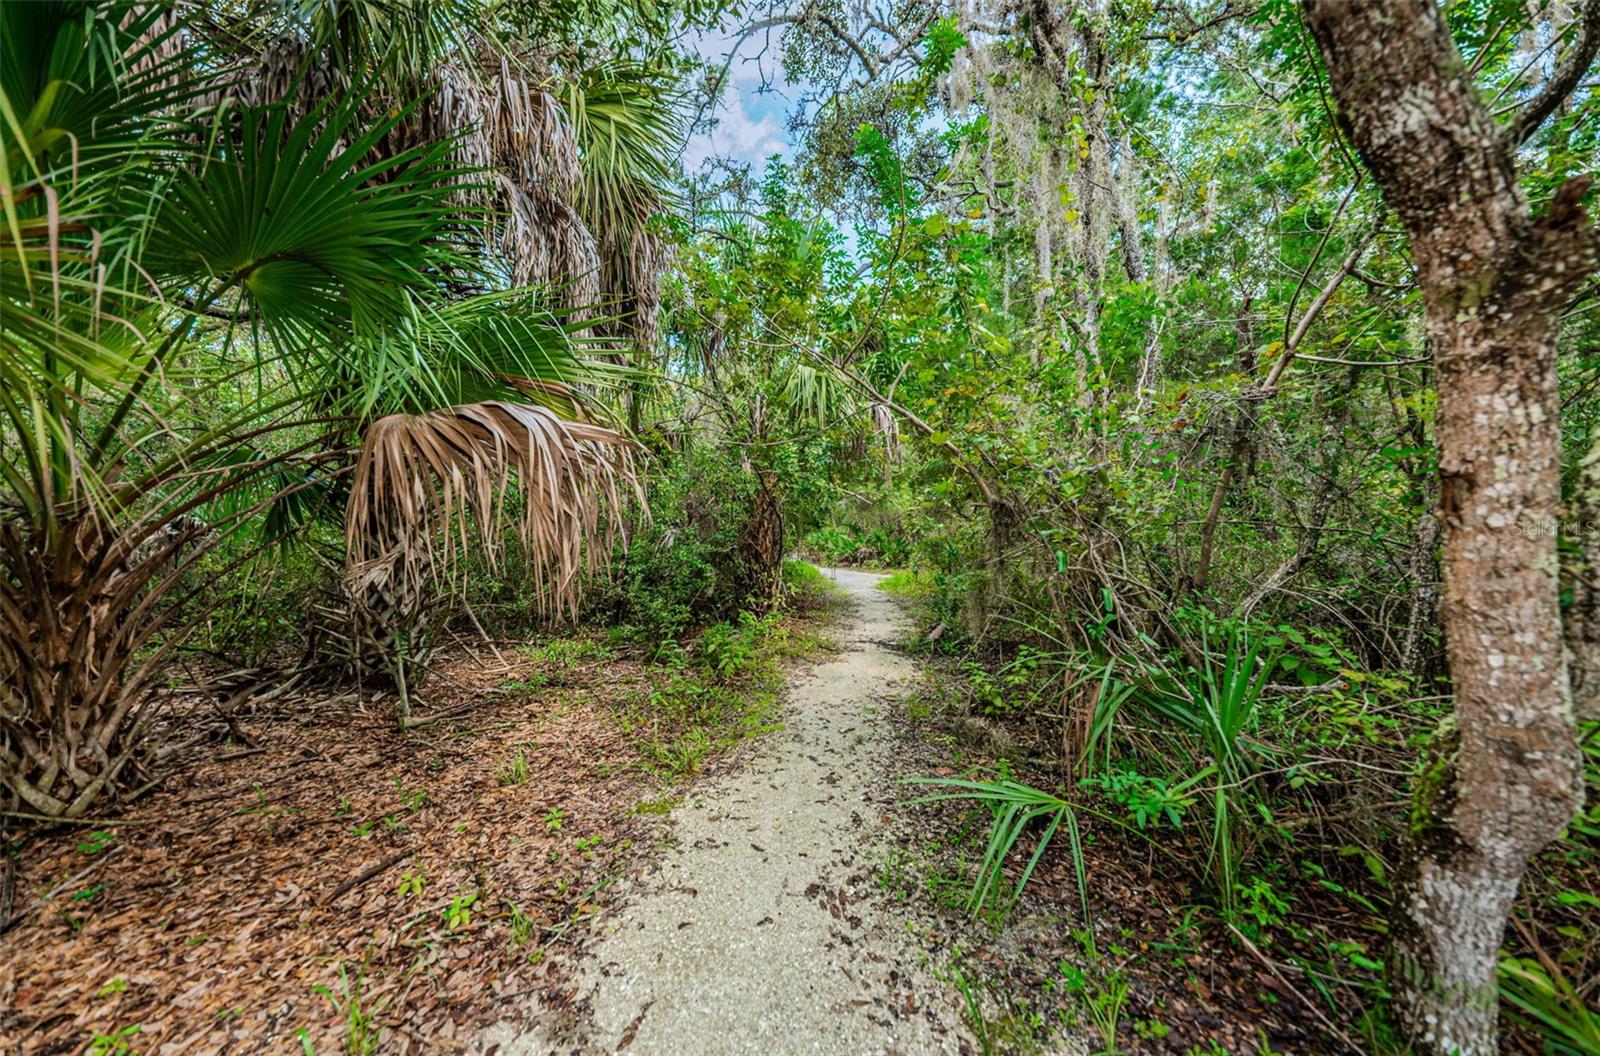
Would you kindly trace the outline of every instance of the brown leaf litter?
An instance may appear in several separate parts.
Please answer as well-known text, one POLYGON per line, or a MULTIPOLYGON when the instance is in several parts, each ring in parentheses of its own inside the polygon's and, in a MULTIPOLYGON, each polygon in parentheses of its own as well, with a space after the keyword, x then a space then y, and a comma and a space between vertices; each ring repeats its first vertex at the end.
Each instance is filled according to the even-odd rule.
POLYGON ((509 681, 532 676, 534 661, 507 653, 508 667, 496 672, 467 657, 443 664, 428 699, 440 713, 471 705, 452 719, 398 736, 385 708, 309 702, 293 713, 244 719, 262 752, 228 752, 169 776, 164 789, 111 823, 25 837, 16 884, 16 921, 0 944, 0 1053, 75 1054, 122 1029, 133 1052, 164 1055, 274 1051, 339 1051, 346 1039, 351 998, 383 1033, 383 1052, 459 1052, 478 1027, 531 1004, 528 994, 561 991, 546 948, 572 938, 572 927, 593 914, 611 880, 635 863, 663 826, 633 809, 662 794, 603 703, 646 685, 644 665, 616 660, 579 671, 563 689, 529 691, 509 681))

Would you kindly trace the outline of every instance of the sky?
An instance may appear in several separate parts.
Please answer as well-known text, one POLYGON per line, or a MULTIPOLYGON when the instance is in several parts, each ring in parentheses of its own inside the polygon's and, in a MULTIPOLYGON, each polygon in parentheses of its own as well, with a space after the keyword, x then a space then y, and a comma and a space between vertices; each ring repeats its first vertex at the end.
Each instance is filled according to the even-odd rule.
MULTIPOLYGON (((759 35, 745 40, 730 69, 730 83, 718 105, 718 125, 709 132, 699 132, 689 139, 683 158, 685 173, 696 174, 713 157, 726 157, 751 164, 759 175, 767 158, 776 153, 786 160, 793 159, 794 147, 786 127, 792 89, 784 79, 777 59, 780 31, 774 29, 765 57, 757 59, 764 42, 759 35), (762 91, 764 68, 771 90, 762 91)), ((702 34, 696 48, 707 63, 720 66, 737 36, 737 27, 729 26, 717 32, 702 34)))

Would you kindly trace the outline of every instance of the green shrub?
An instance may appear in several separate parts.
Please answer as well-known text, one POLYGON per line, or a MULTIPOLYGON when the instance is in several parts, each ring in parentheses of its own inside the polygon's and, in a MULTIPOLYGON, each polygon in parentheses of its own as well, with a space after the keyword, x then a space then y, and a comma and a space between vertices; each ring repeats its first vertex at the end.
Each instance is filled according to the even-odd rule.
POLYGON ((675 641, 695 625, 731 618, 746 605, 755 586, 740 554, 740 537, 750 513, 755 480, 725 453, 702 451, 666 468, 653 479, 651 521, 638 529, 616 556, 613 581, 599 593, 593 611, 629 626, 635 637, 658 653, 665 642, 675 641))

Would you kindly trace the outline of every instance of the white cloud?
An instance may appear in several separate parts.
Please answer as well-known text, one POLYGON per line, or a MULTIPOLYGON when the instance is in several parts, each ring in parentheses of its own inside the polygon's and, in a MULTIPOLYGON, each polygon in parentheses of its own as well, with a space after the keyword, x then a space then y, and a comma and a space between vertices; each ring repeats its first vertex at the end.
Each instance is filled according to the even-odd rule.
POLYGON ((790 158, 792 149, 782 123, 773 108, 761 107, 764 112, 758 117, 752 114, 752 90, 742 89, 725 97, 717 110, 718 124, 708 133, 698 133, 689 140, 683 158, 685 171, 692 173, 699 171, 711 158, 724 157, 753 164, 759 169, 768 157, 775 153, 790 158))
MULTIPOLYGON (((725 157, 750 164, 759 170, 773 153, 788 158, 793 155, 783 116, 785 101, 780 91, 761 92, 765 84, 776 90, 786 86, 776 62, 781 30, 774 30, 766 54, 758 59, 766 42, 762 33, 745 39, 729 68, 729 83, 717 108, 718 124, 708 133, 698 133, 689 140, 683 156, 684 171, 698 173, 712 158, 725 157)), ((708 64, 721 67, 739 36, 738 27, 727 27, 701 35, 694 48, 708 64)))

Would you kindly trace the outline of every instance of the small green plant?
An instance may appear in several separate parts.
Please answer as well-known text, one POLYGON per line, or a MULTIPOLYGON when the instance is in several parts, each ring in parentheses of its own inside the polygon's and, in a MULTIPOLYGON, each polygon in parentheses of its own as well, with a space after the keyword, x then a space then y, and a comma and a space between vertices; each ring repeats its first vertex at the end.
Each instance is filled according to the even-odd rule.
POLYGON ((508 903, 509 908, 508 923, 508 949, 515 954, 528 947, 533 940, 536 929, 535 921, 520 907, 514 903, 508 903))
POLYGON ((1110 769, 1080 780, 1080 786, 1098 790, 1113 802, 1123 806, 1139 830, 1154 827, 1165 821, 1175 828, 1181 827, 1184 814, 1194 799, 1186 790, 1193 785, 1188 781, 1175 788, 1162 778, 1144 775, 1129 769, 1110 769))
POLYGON ((472 908, 480 896, 475 892, 470 894, 455 896, 445 909, 443 915, 443 920, 447 931, 455 932, 464 929, 470 925, 472 918, 472 908))
MULTIPOLYGON (((371 1056, 379 1050, 379 1030, 373 1023, 375 1010, 363 1006, 364 967, 359 965, 353 974, 349 972, 345 963, 338 964, 340 990, 336 993, 330 986, 319 984, 313 987, 313 992, 325 997, 333 1006, 341 1019, 344 1031, 344 1052, 349 1056, 371 1056)), ((303 1051, 310 1052, 310 1045, 308 1035, 300 1035, 303 1051)))
POLYGON ((1107 967, 1097 948, 1091 932, 1085 928, 1072 932, 1084 952, 1083 965, 1063 961, 1059 967, 1064 989, 1078 998, 1086 1017, 1100 1037, 1102 1054, 1109 1056, 1117 1052, 1116 1036, 1129 993, 1129 983, 1121 971, 1107 967))
POLYGON ((565 812, 558 808, 550 808, 544 816, 543 821, 547 832, 558 832, 563 826, 565 818, 565 812))
POLYGON ((604 842, 604 834, 596 834, 589 837, 579 838, 575 844, 577 851, 587 858, 592 858, 594 849, 604 842))
POLYGON ((503 787, 518 786, 523 784, 527 781, 529 774, 529 766, 525 753, 519 748, 502 766, 497 776, 498 784, 503 787))
POLYGON ((101 883, 79 891, 70 896, 72 901, 83 903, 93 902, 97 897, 107 889, 107 884, 101 883))
POLYGON ((114 845, 117 841, 116 835, 106 831, 95 831, 88 834, 86 838, 78 843, 76 848, 79 853, 92 856, 100 854, 114 845))
POLYGON ((136 1052, 130 1040, 142 1031, 142 1025, 131 1025, 119 1029, 109 1034, 95 1034, 91 1039, 86 1056, 135 1056, 136 1052))
POLYGON ((424 891, 426 884, 425 874, 420 868, 403 874, 396 888, 397 894, 403 897, 412 896, 420 896, 424 891))
POLYGON ((1271 928, 1283 926, 1290 908, 1288 896, 1279 893, 1270 880, 1264 877, 1254 877, 1248 881, 1236 885, 1234 902, 1241 920, 1253 924, 1252 930, 1259 934, 1271 928))
POLYGON ((994 1043, 990 1036, 988 1020, 984 1013, 978 986, 957 961, 953 961, 945 974, 948 979, 962 995, 965 1015, 969 1027, 978 1041, 983 1056, 990 1056, 995 1050, 994 1043))
POLYGON ((391 779, 403 805, 412 813, 418 813, 426 803, 426 791, 422 789, 410 790, 406 789, 398 776, 391 779))
POLYGON ((1207 863, 1225 917, 1232 920, 1236 911, 1235 894, 1240 864, 1241 829, 1250 823, 1252 787, 1260 767, 1260 751, 1249 736, 1255 728, 1270 677, 1276 669, 1285 639, 1276 635, 1257 635, 1238 620, 1219 620, 1206 610, 1185 614, 1200 625, 1199 664, 1146 665, 1133 692, 1122 698, 1149 710, 1198 745, 1193 749, 1180 745, 1191 756, 1188 777, 1173 791, 1204 790, 1211 808, 1211 842, 1207 863))
POLYGON ((632 810, 632 814, 644 816, 669 814, 681 801, 681 797, 669 797, 661 799, 640 801, 632 810))
POLYGON ((98 996, 103 998, 120 994, 125 992, 128 988, 128 984, 126 979, 120 976, 114 978, 105 984, 98 992, 98 996))

